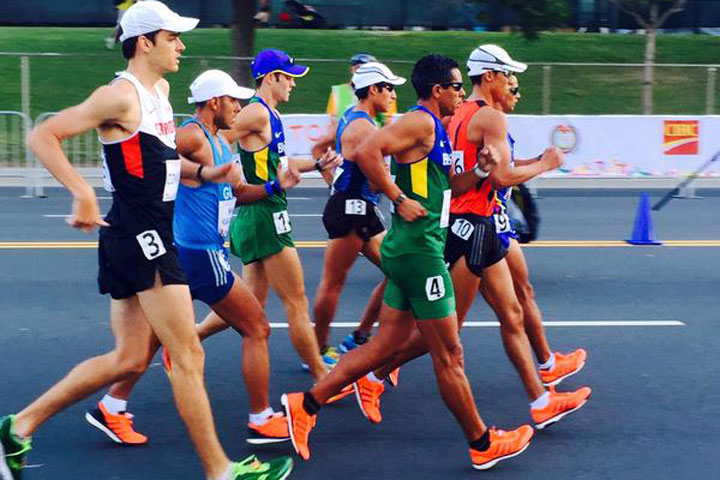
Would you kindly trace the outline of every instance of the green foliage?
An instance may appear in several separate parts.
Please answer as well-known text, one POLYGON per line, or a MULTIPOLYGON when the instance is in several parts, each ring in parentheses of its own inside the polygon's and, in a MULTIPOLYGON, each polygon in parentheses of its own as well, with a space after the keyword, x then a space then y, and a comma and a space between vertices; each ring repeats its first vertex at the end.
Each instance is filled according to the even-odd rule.
MULTIPOLYGON (((519 26, 523 34, 526 38, 535 40, 539 38, 539 32, 564 26, 570 14, 570 8, 568 0, 499 0, 498 3, 509 7, 517 17, 519 26)), ((476 2, 488 5, 491 1, 487 0, 475 0, 476 2)))

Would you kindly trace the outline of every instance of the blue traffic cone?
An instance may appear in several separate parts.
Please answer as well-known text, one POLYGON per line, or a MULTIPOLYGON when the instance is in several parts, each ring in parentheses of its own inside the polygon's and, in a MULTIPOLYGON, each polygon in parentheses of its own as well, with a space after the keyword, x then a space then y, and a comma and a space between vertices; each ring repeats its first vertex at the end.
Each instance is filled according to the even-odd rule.
POLYGON ((661 242, 656 240, 654 232, 650 209, 649 197, 647 193, 643 193, 640 198, 634 224, 634 227, 631 239, 626 240, 627 243, 635 245, 661 245, 661 242))

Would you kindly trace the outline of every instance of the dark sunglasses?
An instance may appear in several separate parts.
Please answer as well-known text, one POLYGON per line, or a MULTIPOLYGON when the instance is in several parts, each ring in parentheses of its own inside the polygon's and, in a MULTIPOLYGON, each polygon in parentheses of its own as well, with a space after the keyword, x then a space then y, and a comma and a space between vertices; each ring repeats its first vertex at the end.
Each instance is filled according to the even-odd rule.
POLYGON ((518 87, 510 88, 509 90, 512 95, 517 96, 518 96, 519 92, 519 85, 518 87))
POLYGON ((380 91, 380 93, 383 89, 387 89, 389 92, 393 92, 395 90, 396 86, 392 84, 384 83, 379 83, 381 84, 377 84, 378 91, 380 91))
POLYGON ((459 92, 463 87, 463 83, 461 82, 445 82, 447 83, 443 83, 435 84, 440 86, 445 89, 452 87, 455 91, 459 92))

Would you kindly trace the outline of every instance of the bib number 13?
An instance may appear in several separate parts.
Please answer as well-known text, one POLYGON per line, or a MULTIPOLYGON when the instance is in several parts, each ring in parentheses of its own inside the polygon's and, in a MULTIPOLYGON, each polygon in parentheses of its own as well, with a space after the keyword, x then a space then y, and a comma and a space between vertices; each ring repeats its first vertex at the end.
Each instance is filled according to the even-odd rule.
POLYGON ((152 260, 166 254, 166 249, 157 231, 155 230, 148 230, 137 235, 136 238, 142 250, 144 255, 148 260, 152 260))
POLYGON ((273 213, 273 218, 277 235, 287 233, 291 231, 291 225, 289 220, 289 216, 287 210, 282 211, 273 213))

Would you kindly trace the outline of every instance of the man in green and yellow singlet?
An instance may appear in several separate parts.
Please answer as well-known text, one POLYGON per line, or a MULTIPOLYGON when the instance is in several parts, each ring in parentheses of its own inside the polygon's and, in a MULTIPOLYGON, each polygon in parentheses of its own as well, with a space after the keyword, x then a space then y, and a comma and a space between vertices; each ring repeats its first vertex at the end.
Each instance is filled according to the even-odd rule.
POLYGON ((327 376, 307 392, 285 394, 282 399, 290 424, 290 436, 296 451, 304 460, 310 457, 308 438, 321 405, 352 381, 361 410, 371 422, 380 423, 379 396, 384 389, 383 382, 371 371, 389 361, 416 329, 420 332, 431 355, 440 392, 445 403, 462 427, 470 447, 471 464, 477 469, 486 469, 525 450, 533 434, 532 427, 525 425, 507 432, 487 428, 478 414, 470 387, 464 371, 462 346, 459 338, 453 286, 444 258, 445 239, 448 225, 451 189, 449 180, 452 154, 451 143, 439 118, 453 114, 464 98, 461 73, 456 62, 442 55, 428 55, 416 62, 412 75, 412 84, 418 96, 418 104, 396 122, 369 136, 358 148, 354 159, 363 172, 394 204, 392 224, 381 246, 381 266, 388 280, 380 317, 380 330, 373 340, 347 353, 327 376), (391 175, 385 170, 384 155, 392 155, 391 175))
MULTIPOLYGON (((258 53, 252 64, 252 72, 256 82, 256 95, 237 116, 232 128, 222 132, 229 143, 237 142, 245 180, 248 184, 265 186, 267 197, 261 199, 246 197, 241 193, 237 197, 240 208, 230 227, 231 252, 240 258, 244 266, 243 278, 264 308, 271 285, 284 304, 287 314, 290 337, 296 350, 315 378, 319 379, 327 373, 309 318, 307 298, 305 292, 302 266, 292 238, 292 226, 288 215, 286 194, 279 184, 277 176, 279 169, 289 169, 296 172, 331 169, 341 161, 341 157, 330 151, 317 160, 293 158, 289 160, 285 152, 285 136, 282 122, 276 107, 289 99, 297 78, 306 75, 309 68, 295 63, 288 54, 280 50, 268 49, 258 53)), ((198 328, 208 333, 227 327, 219 317, 211 315, 198 328)))

